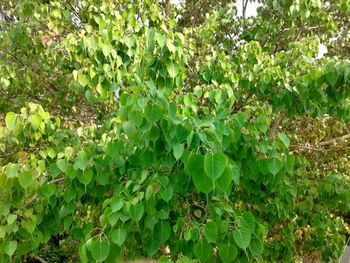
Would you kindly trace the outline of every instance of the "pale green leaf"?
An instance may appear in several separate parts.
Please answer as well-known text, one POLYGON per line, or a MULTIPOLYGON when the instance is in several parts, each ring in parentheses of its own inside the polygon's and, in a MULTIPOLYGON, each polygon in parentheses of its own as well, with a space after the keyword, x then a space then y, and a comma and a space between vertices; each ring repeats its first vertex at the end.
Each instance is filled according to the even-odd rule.
POLYGON ((12 112, 8 112, 6 115, 5 119, 6 127, 11 131, 12 131, 17 127, 18 123, 18 119, 17 114, 16 114, 12 112))
POLYGON ((3 249, 4 249, 5 254, 6 254, 11 257, 15 252, 17 248, 17 241, 13 240, 14 241, 9 241, 5 242, 3 249))
POLYGON ((33 180, 33 176, 31 171, 27 171, 22 173, 18 176, 19 183, 22 188, 26 189, 32 184, 33 180))
POLYGON ((279 138, 287 149, 289 148, 290 140, 284 133, 278 133, 278 136, 279 138))
POLYGON ((183 153, 184 149, 184 144, 175 144, 173 147, 173 153, 176 160, 179 160, 181 157, 183 153))
POLYGON ((180 68, 177 64, 170 64, 168 65, 167 66, 167 70, 170 77, 170 78, 174 78, 179 74, 180 68))
POLYGON ((31 116, 31 128, 32 126, 33 130, 38 130, 36 129, 40 128, 41 122, 42 124, 42 119, 41 115, 37 114, 35 114, 31 116))
POLYGON ((80 85, 84 87, 88 85, 89 84, 89 80, 88 76, 84 75, 78 75, 78 81, 80 85))
POLYGON ((126 239, 127 233, 125 229, 119 228, 121 229, 115 230, 114 229, 111 233, 111 238, 113 242, 119 246, 120 246, 124 243, 126 239))

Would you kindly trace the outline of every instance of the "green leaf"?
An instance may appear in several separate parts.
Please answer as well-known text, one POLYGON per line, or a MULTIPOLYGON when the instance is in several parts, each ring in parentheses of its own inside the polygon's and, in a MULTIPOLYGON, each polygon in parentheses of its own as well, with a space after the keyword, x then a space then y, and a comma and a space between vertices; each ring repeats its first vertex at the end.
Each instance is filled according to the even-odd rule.
POLYGON ((137 204, 135 205, 131 204, 129 208, 129 211, 131 219, 135 221, 135 222, 139 222, 141 219, 144 213, 144 208, 142 204, 137 204))
POLYGON ((205 155, 204 162, 204 169, 209 178, 210 178, 214 181, 220 177, 223 173, 226 167, 227 163, 227 159, 225 155, 221 152, 217 153, 208 153, 205 155))
POLYGON ((151 124, 153 124, 159 120, 161 118, 163 111, 162 107, 156 104, 152 104, 154 105, 147 105, 145 109, 145 117, 147 121, 151 124))
POLYGON ((109 56, 111 53, 113 49, 113 47, 109 44, 103 44, 102 47, 102 51, 105 57, 109 56))
POLYGON ((243 227, 239 227, 241 228, 235 230, 233 233, 233 238, 238 247, 244 250, 249 246, 251 239, 251 231, 247 228, 243 227))
POLYGON ((87 47, 95 51, 97 49, 98 41, 96 37, 92 36, 93 37, 89 37, 85 39, 85 40, 87 47))
POLYGON ((283 143, 287 150, 289 148, 290 140, 284 133, 278 133, 278 136, 279 138, 283 143))
POLYGON ((28 171, 21 173, 18 177, 19 183, 22 188, 26 189, 32 184, 33 180, 33 176, 31 172, 29 171, 28 171))
POLYGON ((42 122, 42 118, 41 115, 37 114, 35 114, 31 116, 31 125, 33 129, 33 130, 37 130, 40 126, 42 122))
POLYGON ((191 176, 194 184, 197 190, 206 194, 207 194, 213 190, 213 187, 211 179, 205 174, 204 169, 204 157, 201 155, 191 154, 185 165, 185 173, 189 176, 191 176))
POLYGON ((272 158, 267 161, 267 167, 270 173, 274 175, 275 176, 282 168, 282 161, 276 158, 272 158))
POLYGON ((234 177, 234 175, 231 169, 227 166, 224 171, 224 172, 221 177, 219 177, 216 181, 216 186, 221 190, 224 192, 227 192, 231 187, 232 182, 234 177))
POLYGON ((183 153, 184 149, 184 144, 175 144, 173 147, 173 153, 176 160, 179 160, 181 157, 183 153))
POLYGON ((137 133, 137 129, 134 124, 131 124, 133 123, 127 121, 127 122, 124 123, 123 127, 125 131, 125 132, 129 138, 133 138, 137 133))
POLYGON ((67 172, 68 162, 66 159, 58 159, 56 163, 58 168, 64 173, 66 173, 67 172))
POLYGON ((88 76, 84 75, 79 75, 78 77, 78 81, 80 85, 84 87, 89 84, 89 80, 88 76))
POLYGON ((261 256, 263 251, 263 244, 261 240, 257 239, 252 239, 250 244, 249 249, 254 256, 257 257, 261 256))
POLYGON ((55 184, 49 183, 50 184, 46 183, 42 185, 40 189, 41 194, 47 198, 48 198, 53 195, 56 191, 56 187, 57 188, 55 184))
POLYGON ((154 230, 154 235, 156 235, 160 242, 160 243, 164 243, 165 242, 169 239, 171 232, 171 228, 168 222, 167 222, 163 220, 159 222, 155 225, 153 232, 154 230))
POLYGON ((18 123, 18 119, 17 114, 16 114, 12 112, 8 112, 6 115, 5 119, 6 127, 11 131, 15 130, 16 126, 17 128, 18 123))
POLYGON ((111 210, 112 212, 116 212, 120 210, 123 206, 124 205, 123 201, 119 200, 115 201, 111 204, 111 210))
POLYGON ((286 158, 286 170, 289 174, 293 174, 294 167, 295 163, 295 157, 292 155, 287 155, 286 158))
POLYGON ((133 124, 138 127, 142 124, 143 120, 142 114, 139 113, 141 112, 131 111, 130 111, 128 115, 129 121, 133 124))
POLYGON ((83 172, 79 172, 78 174, 78 177, 77 177, 80 182, 86 186, 92 181, 93 174, 93 170, 91 169, 89 169, 83 172))
POLYGON ((167 41, 166 36, 165 36, 162 34, 157 32, 155 35, 155 39, 159 46, 162 48, 165 46, 166 42, 167 41))
POLYGON ((166 45, 168 49, 171 53, 175 53, 176 52, 176 48, 173 43, 171 39, 167 39, 166 44, 166 45))
POLYGON ((163 200, 167 202, 169 202, 173 196, 174 189, 172 185, 167 186, 164 190, 163 188, 160 192, 160 195, 163 200))
POLYGON ((212 243, 216 243, 217 239, 218 233, 217 225, 213 222, 208 222, 206 225, 204 230, 204 234, 208 242, 212 243))
POLYGON ((335 72, 331 72, 326 75, 327 79, 327 81, 328 81, 330 85, 334 86, 337 83, 338 79, 338 74, 335 72))
POLYGON ((13 214, 9 214, 11 215, 8 215, 7 219, 7 223, 10 225, 16 221, 17 217, 17 215, 13 214))
POLYGON ((126 230, 125 230, 121 228, 117 230, 113 230, 111 233, 111 238, 113 242, 119 246, 120 246, 125 242, 127 234, 126 230))
POLYGON ((255 219, 252 213, 248 212, 245 212, 239 219, 239 226, 242 227, 247 228, 253 233, 255 231, 255 227, 256 223, 255 219))
POLYGON ((208 243, 204 241, 200 241, 196 243, 194 247, 194 253, 197 259, 198 259, 202 262, 204 262, 208 260, 212 253, 212 248, 209 243, 208 243))
POLYGON ((81 169, 79 170, 85 171, 85 168, 86 170, 88 159, 87 161, 86 153, 84 151, 80 151, 77 155, 76 159, 75 160, 74 168, 77 169, 81 169))
POLYGON ((13 240, 15 241, 9 241, 5 242, 4 246, 3 250, 4 249, 5 254, 6 254, 11 257, 12 257, 12 256, 15 252, 17 248, 17 241, 13 240))
POLYGON ((5 226, 0 226, 0 239, 3 239, 6 235, 6 230, 5 226))
POLYGON ((240 178, 240 169, 239 167, 234 161, 230 160, 229 165, 229 166, 231 169, 233 173, 233 180, 237 186, 238 184, 239 186, 240 178))
POLYGON ((9 178, 14 178, 18 176, 19 168, 20 168, 19 164, 17 164, 9 163, 6 168, 5 173, 8 179, 9 178))
POLYGON ((92 257, 94 258, 94 260, 101 262, 105 261, 108 257, 110 252, 110 245, 107 239, 103 236, 101 236, 101 237, 93 239, 91 242, 90 248, 92 257))
POLYGON ((123 40, 124 40, 125 45, 129 48, 131 48, 135 43, 135 38, 131 36, 124 36, 123 40))
POLYGON ((152 94, 156 92, 157 88, 153 80, 149 80, 145 82, 145 83, 149 89, 150 89, 151 93, 152 94))
POLYGON ((176 64, 171 64, 167 65, 167 70, 170 77, 171 78, 175 78, 179 73, 180 69, 178 65, 176 64))
POLYGON ((226 244, 219 245, 218 249, 219 251, 219 256, 222 262, 225 263, 229 263, 234 261, 238 254, 238 252, 237 248, 234 244, 228 243, 224 243, 226 244))
POLYGON ((66 147, 64 152, 66 157, 69 158, 71 158, 74 152, 74 151, 72 147, 68 146, 69 147, 66 147))

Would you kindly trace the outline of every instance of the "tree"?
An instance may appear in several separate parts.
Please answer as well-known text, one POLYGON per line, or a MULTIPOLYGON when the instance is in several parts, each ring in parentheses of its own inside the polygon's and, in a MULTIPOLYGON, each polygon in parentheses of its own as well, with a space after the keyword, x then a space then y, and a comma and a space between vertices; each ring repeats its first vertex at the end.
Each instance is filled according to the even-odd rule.
MULTIPOLYGON (((347 43, 346 26, 350 5, 348 0, 337 1, 329 6, 325 1, 263 1, 257 18, 236 18, 234 5, 229 1, 198 1, 186 1, 183 8, 177 8, 168 1, 137 0, 109 1, 33 1, 12 1, 1 6, 2 21, 0 27, 0 88, 3 123, 0 127, 0 223, 0 262, 18 261, 37 256, 43 245, 55 238, 72 239, 80 262, 106 262, 146 257, 169 261, 185 262, 197 259, 202 262, 267 261, 285 262, 319 251, 324 260, 341 256, 347 233, 350 195, 347 169, 318 169, 322 158, 310 156, 336 142, 348 139, 348 135, 338 134, 347 128, 350 115, 349 99, 350 63, 341 44, 330 50, 330 55, 316 60, 320 41, 326 44, 337 34, 339 43, 347 43), (336 134, 339 138, 324 140, 304 151, 301 142, 309 124, 319 122, 318 126, 337 124, 339 131, 324 130, 328 137, 336 134)), ((348 159, 341 160, 344 167, 350 167, 348 159)))

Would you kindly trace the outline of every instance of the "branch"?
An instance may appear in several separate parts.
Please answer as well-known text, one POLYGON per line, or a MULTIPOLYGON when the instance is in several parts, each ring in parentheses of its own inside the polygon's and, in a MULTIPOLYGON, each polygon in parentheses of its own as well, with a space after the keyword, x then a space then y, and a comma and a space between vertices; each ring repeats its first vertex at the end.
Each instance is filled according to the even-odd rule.
POLYGON ((248 3, 249 0, 243 1, 245 0, 242 0, 242 17, 245 18, 246 18, 246 11, 248 3))
POLYGON ((333 139, 321 142, 317 145, 321 146, 324 146, 329 145, 334 143, 338 140, 344 140, 350 138, 350 134, 348 134, 335 138, 333 138, 333 139))
POLYGON ((80 22, 81 21, 80 16, 78 12, 69 0, 67 2, 69 5, 71 10, 76 17, 79 18, 80 22))
POLYGON ((33 254, 31 254, 30 257, 40 262, 41 263, 49 263, 47 261, 40 257, 33 254))
MULTIPOLYGON (((27 207, 31 205, 37 198, 37 194, 34 194, 30 200, 23 206, 26 207, 27 207)), ((63 182, 66 178, 67 177, 63 177, 61 178, 55 179, 48 182, 47 182, 48 184, 53 183, 51 184, 63 182)))
POLYGON ((275 135, 277 129, 282 119, 282 117, 283 119, 285 115, 284 112, 281 112, 277 117, 277 118, 273 123, 273 125, 270 131, 269 136, 270 139, 273 139, 275 135))
POLYGON ((201 11, 206 4, 208 2, 204 1, 197 11, 196 14, 195 18, 194 19, 194 26, 197 26, 198 18, 199 20, 199 15, 201 11))

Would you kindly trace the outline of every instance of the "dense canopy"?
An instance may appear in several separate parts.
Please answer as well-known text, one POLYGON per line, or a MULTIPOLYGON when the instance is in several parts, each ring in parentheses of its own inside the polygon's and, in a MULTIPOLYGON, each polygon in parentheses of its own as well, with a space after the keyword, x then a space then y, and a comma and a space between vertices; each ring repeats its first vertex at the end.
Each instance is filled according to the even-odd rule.
POLYGON ((174 2, 167 0, 15 0, 0 2, 0 262, 110 262, 146 258, 167 262, 283 262, 338 259, 342 255, 346 240, 350 233, 350 126, 350 0, 260 0, 257 17, 247 17, 248 0, 233 1, 191 0, 174 2), (329 52, 322 57, 318 55, 321 43, 329 52), (242 16, 237 16, 237 5, 241 5, 242 16))

